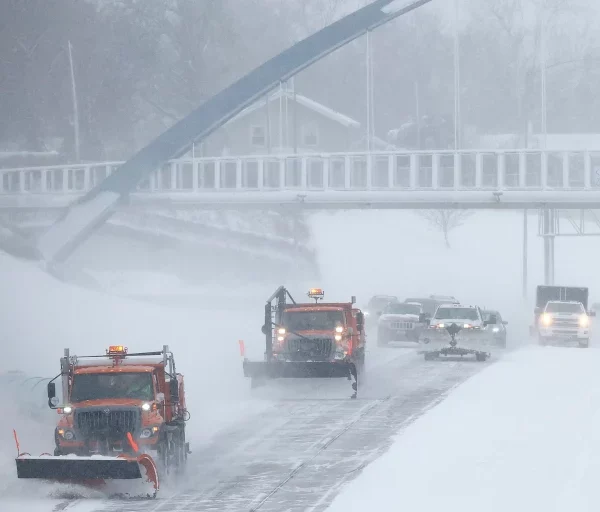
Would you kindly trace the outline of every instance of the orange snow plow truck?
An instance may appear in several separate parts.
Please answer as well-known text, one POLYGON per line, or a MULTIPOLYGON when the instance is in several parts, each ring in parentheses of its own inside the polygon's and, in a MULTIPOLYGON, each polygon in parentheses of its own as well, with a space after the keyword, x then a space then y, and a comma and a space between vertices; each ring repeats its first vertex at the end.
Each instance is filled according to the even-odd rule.
POLYGON ((319 302, 325 296, 322 289, 311 289, 308 295, 315 303, 297 303, 285 287, 280 286, 268 300, 265 306, 265 317, 262 331, 266 338, 265 361, 250 361, 244 358, 243 367, 245 376, 252 379, 253 386, 266 379, 289 378, 346 378, 353 381, 351 398, 357 397, 358 375, 364 371, 365 355, 365 344, 364 316, 360 309, 354 307, 355 297, 349 302, 333 303, 319 302))
MULTIPOLYGON (((185 435, 185 422, 190 418, 186 408, 183 376, 176 372, 174 356, 166 345, 158 352, 130 353, 124 346, 110 346, 105 355, 79 357, 70 355, 68 348, 61 359, 61 373, 48 383, 48 405, 60 415, 54 435, 55 443, 54 455, 44 454, 36 458, 20 452, 16 460, 18 478, 38 479, 101 486, 108 480, 132 480, 144 478, 154 486, 150 497, 155 496, 159 486, 159 474, 182 471, 190 451, 185 435), (55 380, 60 378, 62 386, 62 404, 57 396, 55 380)), ((19 452, 19 442, 15 431, 15 438, 19 452)))

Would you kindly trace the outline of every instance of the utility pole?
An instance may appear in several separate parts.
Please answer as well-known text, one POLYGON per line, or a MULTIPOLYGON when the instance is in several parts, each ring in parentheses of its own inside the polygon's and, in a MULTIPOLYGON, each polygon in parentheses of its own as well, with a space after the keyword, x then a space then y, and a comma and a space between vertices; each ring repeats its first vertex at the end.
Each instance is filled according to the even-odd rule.
POLYGON ((454 0, 455 15, 454 24, 454 144, 456 152, 460 149, 461 145, 460 130, 461 132, 460 109, 460 56, 459 33, 459 0, 454 0))
POLYGON ((367 147, 367 151, 372 152, 372 121, 373 123, 372 114, 372 78, 371 45, 371 32, 367 30, 366 37, 366 87, 367 125, 366 129, 367 147))
POLYGON ((542 149, 547 150, 547 91, 546 87, 547 69, 546 63, 547 59, 546 42, 546 24, 544 16, 543 14, 540 26, 540 56, 541 78, 541 122, 542 144, 542 149))
POLYGON ((74 126, 74 140, 76 160, 78 164, 80 161, 80 149, 79 126, 79 120, 78 105, 76 87, 74 68, 72 54, 72 46, 70 40, 68 42, 68 53, 69 57, 72 91, 73 113, 74 118, 73 122, 74 126))
POLYGON ((414 83, 415 97, 415 101, 416 113, 415 111, 416 119, 417 141, 417 150, 421 150, 421 136, 420 113, 420 98, 419 83, 416 79, 414 83))

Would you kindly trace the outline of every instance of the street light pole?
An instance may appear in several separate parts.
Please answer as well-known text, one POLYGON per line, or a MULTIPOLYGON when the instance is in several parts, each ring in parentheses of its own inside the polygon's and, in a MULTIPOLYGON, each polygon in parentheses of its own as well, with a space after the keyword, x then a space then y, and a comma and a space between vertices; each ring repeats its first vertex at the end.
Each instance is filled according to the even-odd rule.
POLYGON ((547 58, 546 51, 546 26, 544 17, 542 17, 540 28, 540 55, 541 77, 541 122, 542 144, 542 149, 547 149, 547 94, 546 83, 547 73, 546 62, 547 58))
POLYGON ((454 0, 455 15, 454 22, 454 142, 455 150, 459 150, 461 145, 460 134, 460 129, 461 125, 460 120, 460 62, 459 27, 459 0, 454 0))
POLYGON ((74 130, 74 140, 76 159, 77 163, 81 162, 80 161, 80 151, 79 128, 79 120, 78 105, 74 70, 71 41, 69 39, 68 44, 68 53, 70 66, 70 70, 72 90, 73 113, 74 119, 73 118, 74 130))

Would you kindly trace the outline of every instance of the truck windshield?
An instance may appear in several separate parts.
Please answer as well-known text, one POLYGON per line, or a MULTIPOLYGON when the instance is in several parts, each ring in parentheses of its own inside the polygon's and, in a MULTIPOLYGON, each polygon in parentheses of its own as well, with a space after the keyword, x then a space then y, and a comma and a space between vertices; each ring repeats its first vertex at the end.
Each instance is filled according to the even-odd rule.
POLYGON ((546 307, 546 312, 555 313, 565 313, 569 314, 576 313, 583 313, 584 311, 583 306, 579 303, 569 303, 553 302, 549 302, 546 307))
POLYGON ((388 305, 386 309, 384 310, 384 314, 402 314, 419 315, 421 311, 420 306, 413 304, 405 304, 400 303, 396 304, 392 304, 388 305))
POLYGON ((154 400, 153 392, 152 377, 151 373, 137 373, 114 373, 80 374, 74 376, 71 392, 71 402, 78 402, 90 400, 111 399, 120 399, 127 398, 148 401, 154 400))
POLYGON ((283 325, 287 330, 292 331, 321 330, 334 330, 337 325, 344 325, 344 316, 342 311, 285 311, 283 317, 283 325))
POLYGON ((477 310, 472 308, 461 308, 455 307, 449 308, 439 307, 436 312, 435 317, 437 319, 465 319, 473 321, 477 321, 479 319, 478 317, 477 310))

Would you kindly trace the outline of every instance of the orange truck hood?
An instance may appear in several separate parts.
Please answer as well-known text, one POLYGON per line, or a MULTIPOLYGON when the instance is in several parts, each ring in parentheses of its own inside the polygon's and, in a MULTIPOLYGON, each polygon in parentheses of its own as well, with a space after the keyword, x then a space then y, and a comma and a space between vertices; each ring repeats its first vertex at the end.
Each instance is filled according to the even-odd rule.
POLYGON ((90 400, 72 403, 73 407, 99 407, 122 406, 136 406, 140 407, 145 401, 137 399, 125 398, 121 399, 112 398, 108 399, 102 399, 90 400))

